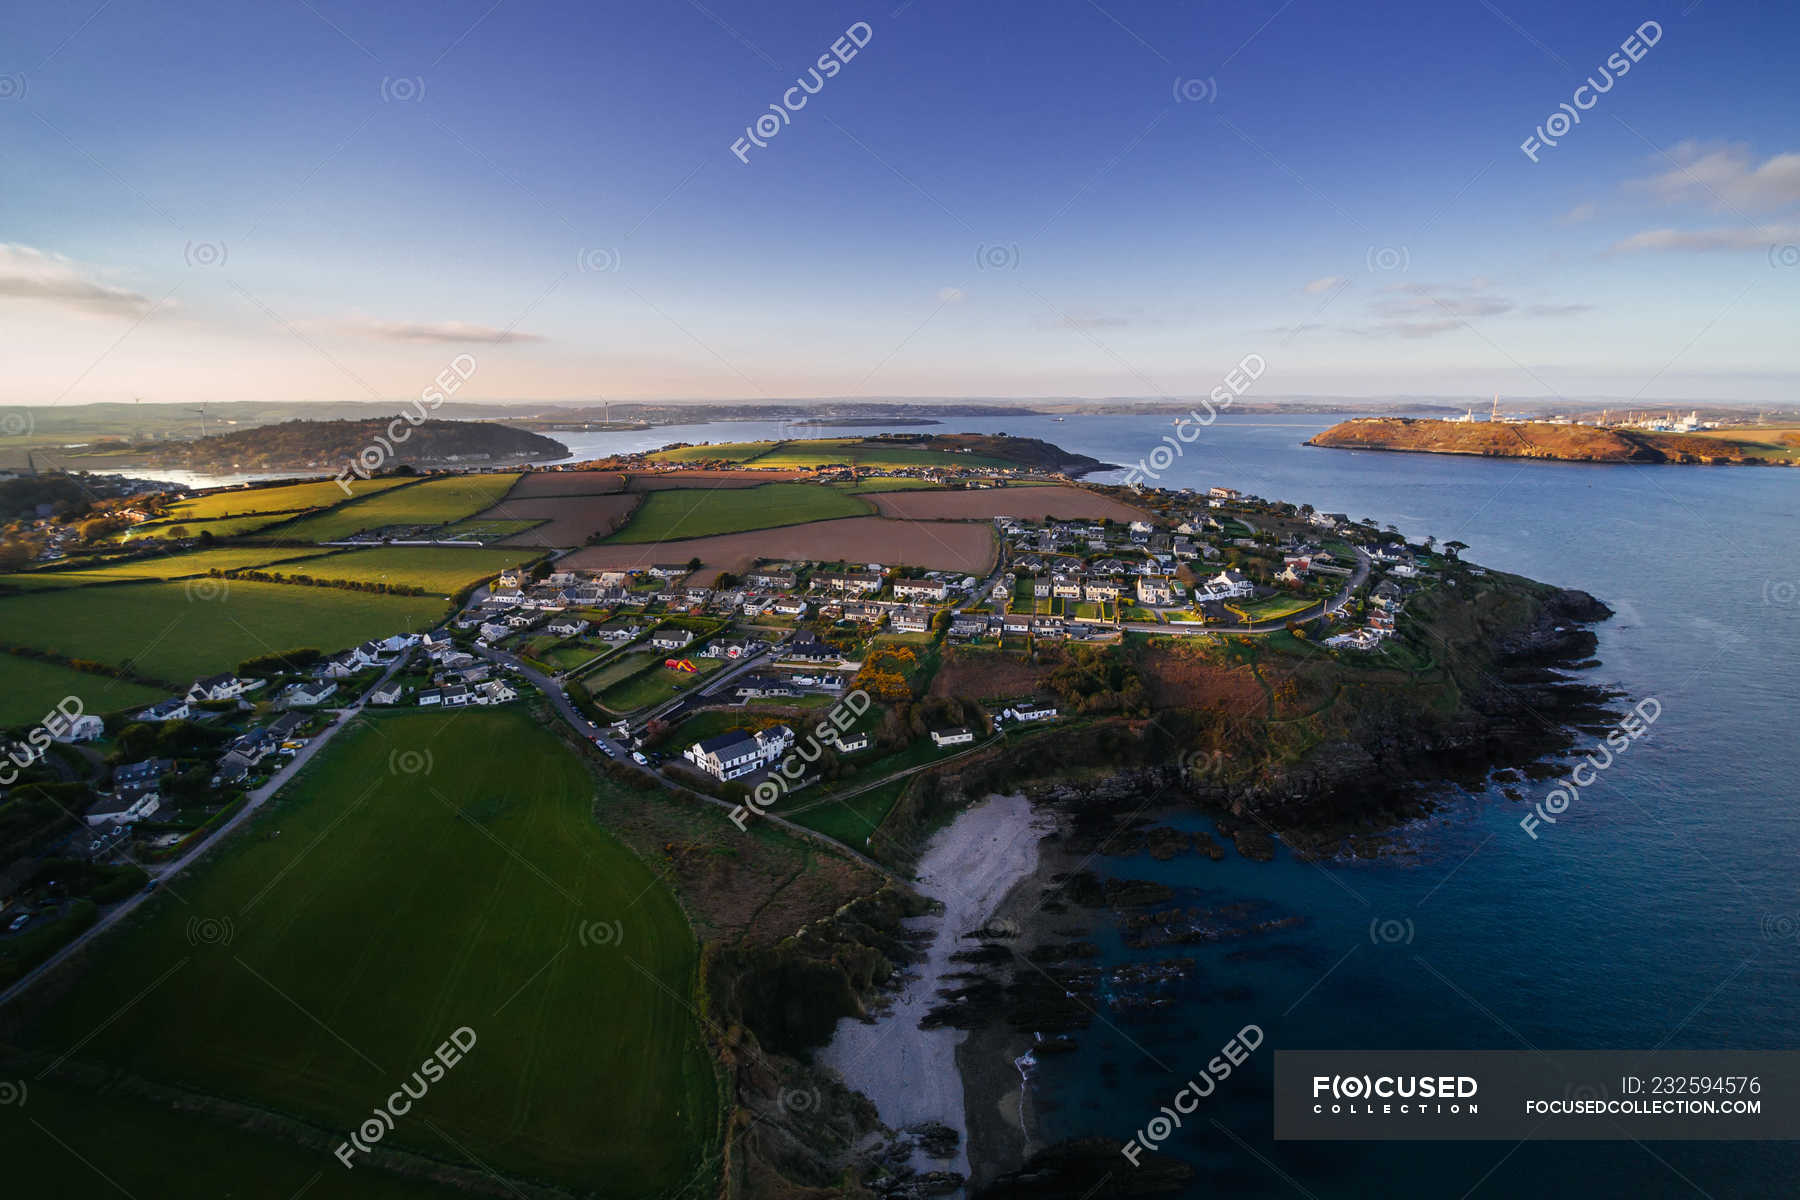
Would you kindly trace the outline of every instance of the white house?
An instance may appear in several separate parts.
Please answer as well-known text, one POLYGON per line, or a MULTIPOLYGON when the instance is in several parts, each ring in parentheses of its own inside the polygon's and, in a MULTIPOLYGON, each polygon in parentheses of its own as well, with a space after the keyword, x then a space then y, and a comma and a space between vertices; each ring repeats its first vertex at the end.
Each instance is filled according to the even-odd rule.
POLYGON ((1016 720, 1026 722, 1050 720, 1057 716, 1059 710, 1052 705, 1027 702, 1015 706, 1006 710, 1006 715, 1016 720))
POLYGON ((890 619, 893 629, 898 632, 925 632, 929 630, 933 614, 931 609, 919 607, 909 607, 892 612, 890 619))
POLYGON ((972 730, 964 727, 945 730, 931 730, 931 737, 936 747, 940 749, 949 746, 972 743, 975 735, 972 730))
POLYGON ((1254 584, 1239 572, 1232 569, 1226 569, 1205 581, 1205 589, 1208 599, 1215 599, 1247 597, 1254 594, 1254 584))
POLYGON ((880 590, 883 585, 884 577, 878 572, 853 572, 840 574, 822 574, 816 577, 815 582, 819 585, 834 591, 857 595, 871 594, 880 590))
POLYGON ((1109 579, 1090 579, 1083 585, 1083 595, 1086 600, 1093 601, 1108 601, 1117 599, 1120 589, 1116 581, 1109 579))
POLYGON ((229 672, 213 676, 197 679, 190 688, 186 696, 188 702, 193 703, 234 699, 243 693, 246 686, 244 681, 229 672))
POLYGON ((493 680, 480 686, 480 703, 492 705, 508 702, 517 698, 518 694, 511 684, 503 680, 493 680))
POLYGON ((666 627, 657 631, 652 635, 651 643, 655 648, 665 650, 677 650, 687 647, 694 639, 694 634, 690 631, 675 627, 666 627))
POLYGON ((722 782, 759 770, 775 762, 793 744, 794 732, 785 724, 751 733, 743 730, 735 730, 692 744, 683 755, 702 770, 722 782))
POLYGON ((83 714, 65 722, 58 722, 60 729, 54 732, 54 740, 60 743, 88 742, 99 738, 104 733, 104 724, 101 718, 92 714, 83 714))
POLYGON ((924 579, 901 579, 894 584, 894 593, 897 598, 903 600, 929 599, 941 601, 948 598, 948 586, 942 580, 924 579))
POLYGON ((138 719, 149 722, 158 722, 187 719, 190 713, 188 702, 180 697, 160 702, 138 714, 138 719))
POLYGON ((319 706, 336 693, 338 685, 335 681, 325 680, 296 683, 285 689, 279 698, 279 703, 287 708, 319 706))
POLYGON ((551 634, 566 638, 579 636, 589 628, 589 622, 583 619, 570 617, 565 617, 550 622, 546 627, 547 631, 551 634))
POLYGON ((1165 575, 1145 575, 1138 579, 1136 587, 1138 602, 1148 605, 1170 605, 1176 602, 1170 579, 1165 575))
POLYGON ((112 824, 127 824, 153 815, 160 807, 160 797, 155 789, 138 793, 102 797, 87 809, 85 816, 86 823, 91 827, 112 824))

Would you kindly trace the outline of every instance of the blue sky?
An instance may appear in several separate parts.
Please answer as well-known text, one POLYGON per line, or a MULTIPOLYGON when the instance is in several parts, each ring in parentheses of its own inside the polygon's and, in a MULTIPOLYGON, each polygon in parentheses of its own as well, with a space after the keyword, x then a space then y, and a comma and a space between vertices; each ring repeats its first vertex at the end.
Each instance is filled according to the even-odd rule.
POLYGON ((1792 402, 1800 273, 1800 85, 1784 55, 1800 25, 1793 6, 1567 4, 1517 0, 1388 4, 1033 2, 551 4, 516 0, 368 5, 322 0, 177 5, 114 2, 13 5, 0 17, 0 403, 67 404, 91 400, 386 399, 413 396, 457 352, 480 364, 465 396, 536 401, 841 396, 1183 396, 1205 393, 1246 353, 1265 357, 1264 394, 1554 396, 1792 402), (1662 33, 1552 147, 1520 148, 1649 19, 1662 33), (868 42, 811 96, 787 90, 859 20, 868 42), (785 94, 806 101, 762 148, 734 143, 785 94))

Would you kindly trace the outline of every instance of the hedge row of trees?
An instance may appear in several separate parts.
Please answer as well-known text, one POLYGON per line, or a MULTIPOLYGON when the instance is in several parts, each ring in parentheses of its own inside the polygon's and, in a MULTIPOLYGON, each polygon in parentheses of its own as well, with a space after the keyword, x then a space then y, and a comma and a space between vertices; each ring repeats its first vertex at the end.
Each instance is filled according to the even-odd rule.
POLYGON ((161 689, 177 689, 178 685, 139 673, 132 668, 128 659, 116 665, 68 656, 51 650, 0 642, 0 653, 52 663, 85 673, 134 682, 161 689))
POLYGON ((304 574, 290 574, 252 570, 236 570, 224 572, 215 567, 209 574, 231 579, 339 589, 370 593, 412 596, 423 596, 428 594, 425 589, 415 585, 395 584, 373 581, 359 581, 319 578, 304 574))

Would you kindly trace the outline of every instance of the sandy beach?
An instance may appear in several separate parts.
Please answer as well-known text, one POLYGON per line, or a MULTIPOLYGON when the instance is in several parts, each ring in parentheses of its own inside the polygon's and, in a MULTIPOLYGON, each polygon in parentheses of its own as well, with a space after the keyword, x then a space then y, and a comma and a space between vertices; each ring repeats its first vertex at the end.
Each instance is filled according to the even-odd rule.
POLYGON ((918 1022, 939 1002, 937 993, 944 975, 956 969, 949 956, 975 943, 962 937, 982 927, 1017 883, 1036 871, 1039 838, 1049 827, 1048 820, 1034 818, 1029 801, 1016 795, 991 797, 965 811, 933 838, 919 864, 917 890, 942 904, 943 911, 910 923, 935 935, 926 954, 908 978, 890 1011, 873 1024, 845 1019, 817 1061, 837 1071, 847 1085, 872 1099, 886 1125, 897 1130, 925 1121, 938 1121, 958 1131, 957 1156, 948 1162, 915 1157, 919 1170, 951 1170, 966 1176, 969 1171, 963 1081, 957 1067, 957 1048, 967 1035, 953 1028, 921 1029, 918 1022))

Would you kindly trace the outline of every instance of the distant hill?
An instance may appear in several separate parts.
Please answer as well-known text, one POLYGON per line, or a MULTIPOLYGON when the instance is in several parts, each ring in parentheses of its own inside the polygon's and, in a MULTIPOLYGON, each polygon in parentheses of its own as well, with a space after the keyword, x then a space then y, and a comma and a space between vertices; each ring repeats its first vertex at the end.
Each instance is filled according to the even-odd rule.
POLYGON ((1759 440, 1752 431, 1723 431, 1705 434, 1682 434, 1550 423, 1463 422, 1410 418, 1356 418, 1338 424, 1308 440, 1307 445, 1336 448, 1527 458, 1585 462, 1730 465, 1796 463, 1794 450, 1783 442, 1759 440))
POLYGON ((1074 477, 1093 471, 1115 469, 1112 465, 1091 457, 1069 451, 1041 439, 1010 436, 1003 434, 958 433, 920 437, 916 444, 925 449, 944 451, 962 451, 1000 459, 1027 467, 1064 473, 1074 477))
POLYGON ((97 443, 82 458, 104 458, 108 464, 175 467, 197 470, 240 470, 341 469, 356 461, 358 454, 373 445, 384 452, 383 468, 401 464, 431 466, 548 461, 568 456, 567 446, 549 437, 495 423, 429 420, 415 427, 391 418, 321 421, 296 420, 184 442, 150 446, 97 443), (396 429, 408 436, 397 443, 390 432, 396 429))

